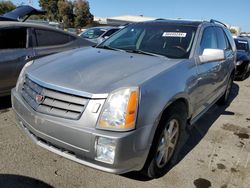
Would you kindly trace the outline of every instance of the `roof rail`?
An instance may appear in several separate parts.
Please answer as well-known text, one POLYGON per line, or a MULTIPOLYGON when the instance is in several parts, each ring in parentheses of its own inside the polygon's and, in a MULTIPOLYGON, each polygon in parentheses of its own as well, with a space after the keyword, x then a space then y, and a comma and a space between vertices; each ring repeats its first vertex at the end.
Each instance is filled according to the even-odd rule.
POLYGON ((226 27, 227 29, 227 25, 221 22, 214 19, 212 19, 211 18, 210 23, 218 23, 226 27))

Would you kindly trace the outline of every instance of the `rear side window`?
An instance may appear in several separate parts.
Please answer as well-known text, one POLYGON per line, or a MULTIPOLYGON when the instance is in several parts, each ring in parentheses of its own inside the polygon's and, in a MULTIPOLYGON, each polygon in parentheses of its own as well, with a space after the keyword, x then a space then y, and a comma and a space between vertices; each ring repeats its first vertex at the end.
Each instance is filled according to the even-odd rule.
POLYGON ((75 40, 75 37, 60 32, 44 30, 40 29, 36 29, 35 32, 36 33, 37 45, 38 47, 47 46, 62 45, 72 41, 75 40))
POLYGON ((236 50, 236 46, 231 33, 227 28, 223 28, 223 29, 226 34, 228 41, 229 39, 230 46, 233 50, 234 52, 236 50))
POLYGON ((232 48, 228 39, 225 33, 222 28, 218 27, 216 27, 217 32, 218 44, 218 48, 224 50, 232 50, 232 48))
POLYGON ((12 28, 10 29, 1 29, 0 32, 0 49, 9 49, 22 48, 26 48, 27 40, 27 28, 12 28))
POLYGON ((225 35, 222 29, 218 27, 216 27, 217 33, 218 44, 218 48, 224 50, 228 49, 228 45, 226 40, 225 35))
POLYGON ((204 50, 205 49, 207 48, 216 49, 218 48, 217 44, 217 40, 216 33, 214 27, 206 27, 204 31, 202 37, 200 45, 200 54, 202 54, 204 50))

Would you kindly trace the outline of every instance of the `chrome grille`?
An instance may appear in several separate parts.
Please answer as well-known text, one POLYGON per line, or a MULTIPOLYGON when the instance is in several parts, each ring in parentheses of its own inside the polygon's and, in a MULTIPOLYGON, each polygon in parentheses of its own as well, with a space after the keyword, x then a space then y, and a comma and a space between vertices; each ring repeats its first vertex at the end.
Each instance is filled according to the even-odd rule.
POLYGON ((73 95, 67 94, 62 92, 56 91, 46 88, 43 87, 34 82, 30 79, 27 76, 23 85, 22 91, 22 95, 24 99, 35 111, 49 115, 60 117, 68 119, 72 119, 76 120, 80 118, 81 115, 84 111, 86 107, 89 100, 85 98, 73 95), (37 101, 37 96, 41 96, 43 100, 39 101, 37 101))

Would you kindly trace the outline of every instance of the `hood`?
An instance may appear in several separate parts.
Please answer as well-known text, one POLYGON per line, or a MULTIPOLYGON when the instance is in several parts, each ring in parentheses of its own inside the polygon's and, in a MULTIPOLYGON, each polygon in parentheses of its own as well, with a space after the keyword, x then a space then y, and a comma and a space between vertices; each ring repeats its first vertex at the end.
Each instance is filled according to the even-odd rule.
POLYGON ((3 21, 5 20, 8 21, 18 21, 18 19, 23 18, 26 16, 28 16, 22 21, 25 21, 29 16, 34 15, 44 14, 47 12, 40 10, 39 10, 27 5, 22 5, 24 6, 19 6, 15 9, 9 12, 4 14, 0 19, 3 21))
POLYGON ((168 60, 164 58, 130 53, 94 48, 85 48, 68 51, 43 58, 35 61, 35 63, 26 70, 29 77, 39 84, 51 89, 58 90, 64 92, 78 95, 91 97, 92 96, 87 94, 106 94, 120 87, 137 86, 154 75, 162 71, 166 68, 176 64, 176 61, 172 60, 168 60))

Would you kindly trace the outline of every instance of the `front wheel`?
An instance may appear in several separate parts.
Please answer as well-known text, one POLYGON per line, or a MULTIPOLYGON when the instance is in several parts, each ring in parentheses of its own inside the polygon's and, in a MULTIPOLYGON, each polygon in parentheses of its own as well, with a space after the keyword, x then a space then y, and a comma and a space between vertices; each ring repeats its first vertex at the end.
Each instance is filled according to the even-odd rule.
POLYGON ((184 105, 177 105, 170 108, 164 116, 159 125, 159 127, 156 132, 154 140, 152 144, 148 158, 143 170, 143 174, 150 178, 156 178, 161 176, 165 174, 171 165, 171 163, 178 153, 177 150, 180 149, 183 144, 183 140, 185 129, 187 118, 187 114, 185 108, 184 110, 184 105))

